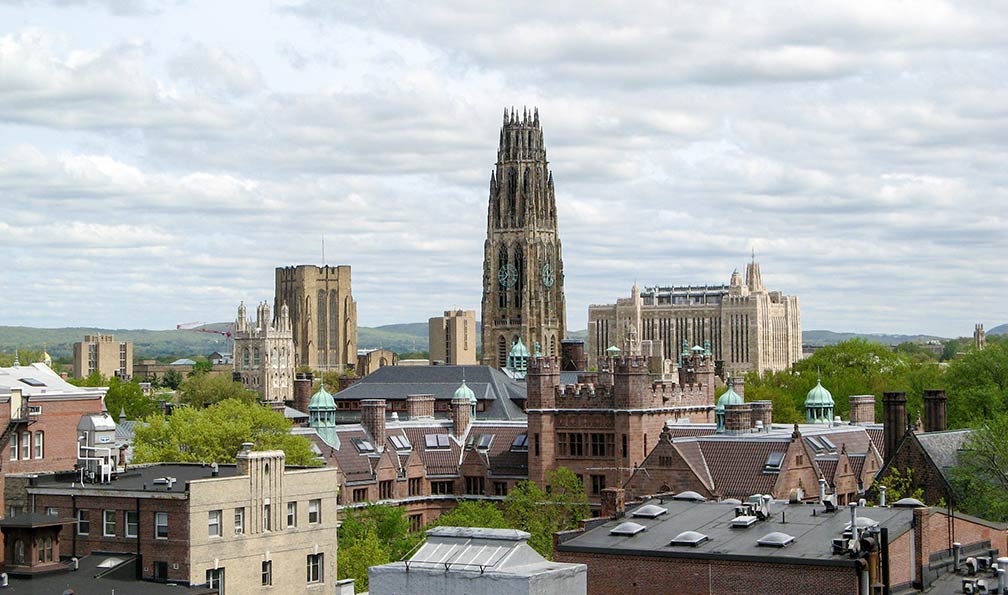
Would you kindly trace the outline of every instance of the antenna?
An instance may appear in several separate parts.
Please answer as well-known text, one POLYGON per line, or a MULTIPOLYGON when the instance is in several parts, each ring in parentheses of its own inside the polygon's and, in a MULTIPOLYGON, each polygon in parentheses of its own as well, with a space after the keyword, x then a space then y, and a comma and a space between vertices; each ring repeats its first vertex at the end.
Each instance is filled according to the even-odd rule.
POLYGON ((325 253, 324 233, 322 233, 321 242, 321 246, 322 258, 323 268, 326 264, 325 253))

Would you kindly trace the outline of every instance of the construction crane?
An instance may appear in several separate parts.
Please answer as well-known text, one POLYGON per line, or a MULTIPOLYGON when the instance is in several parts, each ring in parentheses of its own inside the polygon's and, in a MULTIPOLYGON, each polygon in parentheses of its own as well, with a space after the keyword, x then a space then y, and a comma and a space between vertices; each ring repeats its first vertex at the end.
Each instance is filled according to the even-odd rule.
POLYGON ((176 330, 181 330, 215 334, 224 336, 226 340, 226 349, 229 354, 233 352, 233 334, 231 329, 222 330, 218 330, 210 328, 206 328, 206 322, 192 322, 190 323, 176 324, 176 330))

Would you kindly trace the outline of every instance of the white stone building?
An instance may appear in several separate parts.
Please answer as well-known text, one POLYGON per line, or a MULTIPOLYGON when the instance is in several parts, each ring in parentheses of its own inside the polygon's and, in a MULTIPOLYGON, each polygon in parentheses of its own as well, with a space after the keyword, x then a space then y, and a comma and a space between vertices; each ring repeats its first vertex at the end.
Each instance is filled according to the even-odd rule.
POLYGON ((257 315, 254 322, 246 318, 246 308, 243 302, 239 305, 234 336, 234 370, 237 378, 248 388, 260 392, 263 401, 278 402, 293 400, 295 365, 293 337, 287 304, 283 305, 275 317, 270 318, 270 307, 264 302, 257 305, 257 315))

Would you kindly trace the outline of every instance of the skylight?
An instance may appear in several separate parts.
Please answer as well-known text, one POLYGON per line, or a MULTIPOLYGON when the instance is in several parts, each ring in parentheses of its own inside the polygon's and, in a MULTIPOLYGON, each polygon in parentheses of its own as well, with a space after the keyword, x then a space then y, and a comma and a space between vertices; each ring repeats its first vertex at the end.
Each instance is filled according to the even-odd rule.
POLYGON ((511 446, 511 451, 515 451, 528 452, 528 435, 525 433, 516 436, 511 446))
POLYGON ((374 452, 375 448, 374 447, 369 440, 362 438, 352 438, 352 442, 360 453, 367 453, 374 452))
POLYGON ((784 457, 785 453, 775 452, 768 455, 765 465, 764 472, 776 472, 780 470, 784 457))
POLYGON ((694 491, 683 491, 671 497, 675 500, 688 501, 702 502, 706 501, 706 498, 694 491))
POLYGON ((35 378, 31 377, 26 377, 18 379, 23 383, 33 387, 45 387, 46 385, 45 383, 35 378))
POLYGON ((488 450, 495 435, 492 434, 481 434, 475 442, 476 448, 480 450, 488 450))
POLYGON ((669 545, 674 546, 686 546, 695 547, 710 539, 707 535, 694 531, 684 531, 671 540, 669 545))
POLYGON ((754 524, 758 521, 758 517, 751 515, 740 515, 734 518, 733 518, 730 524, 731 527, 740 528, 745 528, 750 526, 754 524))
POLYGON ((632 516, 640 518, 656 518, 661 515, 666 513, 668 509, 652 504, 647 504, 633 511, 632 516))
POLYGON ((390 438, 396 450, 411 450, 412 446, 408 439, 405 435, 391 435, 390 438))
POLYGON ((646 530, 646 527, 637 523, 630 521, 626 521, 621 523, 611 530, 610 533, 612 535, 631 536, 646 530))
POLYGON ((791 543, 796 539, 792 536, 782 532, 772 532, 765 535, 758 540, 756 545, 770 547, 785 547, 791 543))
POLYGON ((819 436, 820 440, 828 449, 832 450, 836 450, 836 446, 828 437, 824 436, 819 436))
POLYGON ((909 508, 920 507, 926 506, 919 500, 911 497, 907 497, 897 501, 892 505, 895 507, 905 507, 909 508))
POLYGON ((447 434, 427 434, 425 437, 425 447, 428 449, 448 449, 450 446, 449 439, 447 434))

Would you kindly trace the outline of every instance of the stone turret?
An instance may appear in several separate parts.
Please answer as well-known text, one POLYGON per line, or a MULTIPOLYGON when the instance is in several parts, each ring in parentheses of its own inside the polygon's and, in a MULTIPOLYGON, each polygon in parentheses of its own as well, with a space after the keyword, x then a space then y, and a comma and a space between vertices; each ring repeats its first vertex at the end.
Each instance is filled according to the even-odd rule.
POLYGON ((525 380, 527 395, 527 409, 552 408, 556 406, 556 392, 560 384, 560 367, 558 358, 550 356, 530 358, 528 372, 525 380))

